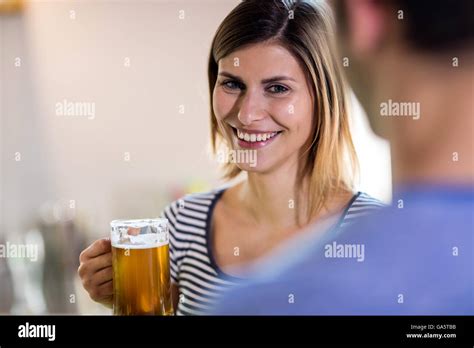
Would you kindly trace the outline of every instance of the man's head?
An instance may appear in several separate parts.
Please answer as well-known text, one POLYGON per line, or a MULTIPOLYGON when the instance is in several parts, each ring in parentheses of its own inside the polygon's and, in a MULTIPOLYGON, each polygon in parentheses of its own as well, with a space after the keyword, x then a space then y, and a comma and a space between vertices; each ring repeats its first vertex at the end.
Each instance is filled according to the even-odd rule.
MULTIPOLYGON (((373 129, 380 135, 387 137, 388 125, 400 122, 400 118, 383 117, 383 113, 393 111, 391 102, 408 102, 412 100, 397 100, 397 98, 409 98, 406 92, 410 90, 413 81, 427 84, 432 82, 430 78, 440 77, 440 83, 450 83, 441 79, 444 75, 449 79, 468 65, 472 66, 472 61, 460 58, 472 57, 473 29, 473 0, 332 0, 336 13, 343 57, 347 57, 347 74, 356 94, 368 113, 373 129), (383 110, 382 105, 386 105, 389 110, 383 110), (456 63, 462 68, 456 70, 456 63)), ((418 116, 413 113, 412 120, 418 116)))

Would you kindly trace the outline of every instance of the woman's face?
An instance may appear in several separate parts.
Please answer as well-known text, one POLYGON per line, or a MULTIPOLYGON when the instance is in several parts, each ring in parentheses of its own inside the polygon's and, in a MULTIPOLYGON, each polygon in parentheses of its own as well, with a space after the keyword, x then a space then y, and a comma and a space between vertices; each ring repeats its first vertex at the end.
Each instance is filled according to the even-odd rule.
MULTIPOLYGON (((213 109, 219 123, 228 129, 232 135, 232 150, 256 150, 256 163, 236 163, 242 170, 265 173, 274 170, 287 161, 296 163, 303 145, 307 149, 313 123, 313 99, 303 71, 295 57, 285 48, 277 44, 263 43, 247 46, 232 53, 218 62, 218 77, 213 93, 213 109)), ((240 158, 252 158, 243 156, 240 158)))

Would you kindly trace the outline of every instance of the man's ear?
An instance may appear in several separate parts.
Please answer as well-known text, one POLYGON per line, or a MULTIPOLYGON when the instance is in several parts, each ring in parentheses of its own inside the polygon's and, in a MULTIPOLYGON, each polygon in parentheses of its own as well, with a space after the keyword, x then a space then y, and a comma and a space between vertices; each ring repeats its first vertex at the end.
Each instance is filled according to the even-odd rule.
POLYGON ((357 55, 362 56, 370 55, 376 51, 383 41, 389 25, 386 10, 377 0, 346 0, 344 4, 346 6, 347 28, 347 38, 352 52, 357 55))

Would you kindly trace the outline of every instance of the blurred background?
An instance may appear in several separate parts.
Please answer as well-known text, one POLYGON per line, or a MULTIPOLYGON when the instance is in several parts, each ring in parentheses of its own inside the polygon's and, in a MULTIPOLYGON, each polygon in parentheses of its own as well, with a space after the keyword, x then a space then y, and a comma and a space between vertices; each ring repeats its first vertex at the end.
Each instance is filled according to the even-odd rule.
MULTIPOLYGON (((186 193, 204 191, 227 184, 220 180, 219 166, 209 153, 209 97, 206 68, 211 41, 220 21, 240 2, 236 0, 24 1, 0 0, 0 309, 0 314, 106 314, 111 312, 90 300, 77 275, 79 253, 93 240, 109 235, 109 221, 120 218, 157 217, 166 205, 186 193), (28 257, 13 255, 22 245, 28 257), (75 103, 82 105, 71 113, 68 107, 75 103)), ((354 98, 353 135, 361 166, 358 188, 386 202, 391 200, 390 156, 388 144, 374 135, 369 128, 363 111, 354 98)))

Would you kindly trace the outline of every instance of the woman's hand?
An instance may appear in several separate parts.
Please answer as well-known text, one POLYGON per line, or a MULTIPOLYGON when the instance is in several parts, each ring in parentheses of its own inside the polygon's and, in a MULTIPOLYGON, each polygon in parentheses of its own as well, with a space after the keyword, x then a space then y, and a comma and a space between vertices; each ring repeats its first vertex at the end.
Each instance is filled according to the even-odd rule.
POLYGON ((112 307, 113 295, 113 285, 112 281, 113 277, 111 243, 107 237, 96 241, 83 251, 80 255, 80 265, 78 269, 78 273, 82 281, 82 283, 92 300, 100 303, 110 308, 112 307))

